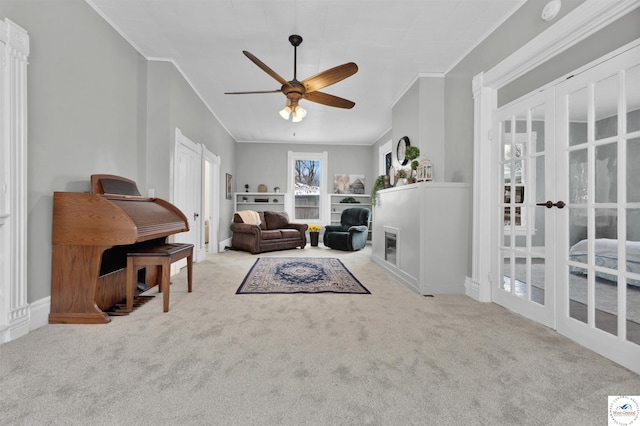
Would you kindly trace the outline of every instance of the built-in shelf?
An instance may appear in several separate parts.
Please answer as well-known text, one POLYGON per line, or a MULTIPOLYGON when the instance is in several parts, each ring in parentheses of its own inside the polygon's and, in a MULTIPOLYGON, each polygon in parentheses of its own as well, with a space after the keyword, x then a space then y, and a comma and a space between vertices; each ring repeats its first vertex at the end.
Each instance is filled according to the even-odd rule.
POLYGON ((236 192, 234 195, 235 211, 244 210, 267 211, 285 211, 286 193, 264 192, 236 192))

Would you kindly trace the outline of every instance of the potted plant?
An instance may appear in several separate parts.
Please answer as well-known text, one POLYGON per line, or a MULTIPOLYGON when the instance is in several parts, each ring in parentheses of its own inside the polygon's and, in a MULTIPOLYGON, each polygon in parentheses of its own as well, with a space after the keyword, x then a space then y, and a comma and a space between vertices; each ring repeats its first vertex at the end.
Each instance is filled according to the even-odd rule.
POLYGON ((398 169, 395 176, 396 178, 396 186, 401 186, 406 184, 407 182, 407 171, 403 168, 399 168, 401 169, 398 169))
POLYGON ((415 183, 416 179, 415 175, 415 171, 420 163, 416 160, 420 154, 420 149, 415 146, 410 146, 406 148, 405 154, 406 158, 410 161, 411 172, 408 178, 408 183, 415 183))
POLYGON ((370 198, 372 207, 376 205, 377 199, 377 191, 385 188, 384 183, 384 175, 379 175, 376 179, 373 184, 371 191, 370 198))
POLYGON ((277 193, 281 192, 280 191, 280 187, 276 186, 274 188, 274 192, 277 193))
POLYGON ((315 224, 311 224, 308 226, 308 230, 310 235, 310 242, 312 247, 317 247, 318 245, 319 237, 319 233, 322 228, 320 225, 315 224))
POLYGON ((245 192, 249 192, 249 184, 245 184, 244 186, 245 190, 245 192))

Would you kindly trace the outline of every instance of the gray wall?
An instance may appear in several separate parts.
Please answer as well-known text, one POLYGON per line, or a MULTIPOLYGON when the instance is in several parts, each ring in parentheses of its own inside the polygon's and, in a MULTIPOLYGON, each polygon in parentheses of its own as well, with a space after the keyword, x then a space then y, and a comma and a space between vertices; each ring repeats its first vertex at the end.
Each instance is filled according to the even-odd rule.
POLYGON ((419 79, 420 87, 420 108, 419 112, 420 132, 420 145, 421 153, 419 159, 429 158, 433 166, 433 175, 434 181, 445 181, 445 130, 444 126, 445 120, 443 104, 445 100, 445 77, 423 77, 419 79))
MULTIPOLYGON (((394 160, 397 160, 395 150, 399 139, 408 135, 411 145, 420 148, 420 156, 418 160, 429 158, 433 165, 435 180, 444 181, 445 154, 444 149, 444 111, 443 107, 444 99, 445 79, 437 77, 420 77, 416 81, 396 103, 392 109, 392 134, 393 141, 392 148, 394 160)), ((377 158, 377 148, 374 154, 377 158)), ((409 168, 409 163, 403 167, 409 168)))
MULTIPOLYGON (((250 184, 249 192, 256 192, 258 184, 265 184, 271 193, 274 186, 279 186, 283 192, 287 190, 287 165, 288 151, 299 152, 311 152, 315 153, 327 151, 328 155, 328 162, 327 177, 328 193, 332 192, 334 174, 360 174, 365 176, 365 193, 369 193, 373 182, 377 174, 377 167, 372 169, 372 148, 368 146, 315 145, 276 144, 255 143, 238 143, 236 149, 236 176, 234 176, 234 186, 236 192, 244 192, 244 184, 250 184)), ((227 221, 232 216, 229 214, 227 221)))
MULTIPOLYGON (((392 154, 394 163, 394 167, 398 167, 396 152, 397 144, 401 137, 408 136, 411 146, 415 146, 420 147, 422 156, 422 149, 420 145, 420 84, 417 80, 396 103, 392 109, 392 142, 392 154)), ((409 164, 402 167, 408 168, 409 164)))
POLYGON ((221 158, 219 181, 220 204, 219 241, 225 240, 231 236, 227 218, 232 214, 233 208, 232 200, 225 200, 225 173, 234 173, 236 143, 186 81, 171 62, 148 62, 148 70, 149 103, 148 107, 147 130, 149 137, 149 148, 147 152, 148 188, 156 189, 156 197, 173 199, 171 184, 171 166, 174 154, 175 128, 179 128, 184 135, 194 142, 205 145, 209 151, 221 158))
MULTIPOLYGON (((152 183, 159 196, 165 197, 169 192, 170 160, 173 150, 173 127, 179 126, 185 135, 207 145, 211 151, 222 157, 221 175, 234 164, 234 142, 179 75, 172 64, 148 62, 82 0, 0 0, 0 19, 8 18, 26 29, 30 36, 30 52, 28 72, 28 301, 32 302, 50 295, 52 197, 53 191, 88 191, 90 174, 108 173, 126 176, 137 181, 142 192, 152 183)), ((223 203, 222 210, 227 214, 232 210, 231 201, 223 203)), ((227 238, 228 227, 221 227, 221 238, 227 238)))

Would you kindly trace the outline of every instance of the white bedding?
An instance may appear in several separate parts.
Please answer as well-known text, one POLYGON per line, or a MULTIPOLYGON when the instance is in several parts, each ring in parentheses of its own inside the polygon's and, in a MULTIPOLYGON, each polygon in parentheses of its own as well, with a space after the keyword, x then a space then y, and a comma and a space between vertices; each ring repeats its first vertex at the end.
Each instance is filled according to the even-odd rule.
MULTIPOLYGON (((606 268, 618 270, 618 240, 612 239, 596 239, 594 243, 595 257, 595 264, 606 268)), ((636 241, 627 241, 625 245, 626 247, 626 270, 635 273, 640 274, 640 242, 636 241)), ((569 259, 575 261, 583 263, 587 263, 588 240, 581 240, 570 248, 569 259)), ((612 274, 596 271, 596 276, 602 278, 616 282, 618 278, 612 274)), ((586 271, 583 268, 571 267, 571 272, 575 274, 582 274, 586 271)), ((640 280, 628 279, 628 284, 635 286, 640 286, 640 280)))

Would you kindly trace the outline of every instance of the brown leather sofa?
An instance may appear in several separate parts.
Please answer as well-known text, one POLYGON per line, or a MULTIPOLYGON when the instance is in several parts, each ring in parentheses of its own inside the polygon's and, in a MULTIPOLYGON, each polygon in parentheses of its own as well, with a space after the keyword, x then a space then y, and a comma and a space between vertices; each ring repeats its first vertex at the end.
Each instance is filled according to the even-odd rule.
POLYGON ((256 213, 258 213, 261 223, 258 225, 254 224, 244 223, 239 214, 235 212, 231 228, 233 233, 231 246, 235 249, 247 251, 253 254, 270 251, 289 249, 300 247, 304 248, 306 244, 306 232, 308 224, 290 223, 287 212, 261 211, 256 213))

